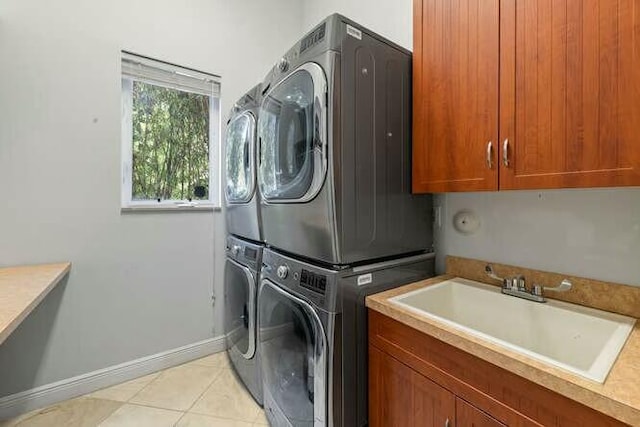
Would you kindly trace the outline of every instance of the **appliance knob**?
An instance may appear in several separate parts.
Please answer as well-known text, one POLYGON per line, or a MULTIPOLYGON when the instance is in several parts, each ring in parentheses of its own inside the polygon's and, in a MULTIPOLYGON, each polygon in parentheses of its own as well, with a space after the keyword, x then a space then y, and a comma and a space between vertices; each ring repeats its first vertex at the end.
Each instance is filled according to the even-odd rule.
POLYGON ((240 251, 240 249, 241 249, 239 245, 235 245, 232 247, 232 251, 233 255, 238 255, 240 251))
POLYGON ((280 59, 280 60, 278 63, 278 67, 280 71, 284 73, 285 72, 289 69, 289 61, 284 57, 280 59))
POLYGON ((288 276, 289 270, 289 269, 286 265, 282 265, 278 267, 277 271, 277 275, 280 279, 284 279, 288 276))

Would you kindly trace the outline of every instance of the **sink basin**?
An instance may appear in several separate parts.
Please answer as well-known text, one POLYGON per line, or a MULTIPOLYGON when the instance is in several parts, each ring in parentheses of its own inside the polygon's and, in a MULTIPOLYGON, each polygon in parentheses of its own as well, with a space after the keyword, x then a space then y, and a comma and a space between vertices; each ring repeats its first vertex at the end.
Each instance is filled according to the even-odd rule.
POLYGON ((415 313, 432 318, 470 334, 597 382, 603 383, 635 324, 635 319, 625 316, 558 301, 538 303, 502 294, 498 287, 460 278, 456 278, 391 298, 389 301, 415 313))

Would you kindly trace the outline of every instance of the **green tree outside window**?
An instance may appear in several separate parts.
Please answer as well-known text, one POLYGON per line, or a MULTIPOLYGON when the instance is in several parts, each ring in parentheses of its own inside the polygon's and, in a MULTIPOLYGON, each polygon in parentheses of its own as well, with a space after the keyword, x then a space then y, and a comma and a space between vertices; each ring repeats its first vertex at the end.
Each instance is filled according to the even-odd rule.
POLYGON ((210 96, 182 91, 137 81, 133 81, 133 104, 132 119, 133 127, 132 200, 190 200, 209 199, 209 160, 210 96))

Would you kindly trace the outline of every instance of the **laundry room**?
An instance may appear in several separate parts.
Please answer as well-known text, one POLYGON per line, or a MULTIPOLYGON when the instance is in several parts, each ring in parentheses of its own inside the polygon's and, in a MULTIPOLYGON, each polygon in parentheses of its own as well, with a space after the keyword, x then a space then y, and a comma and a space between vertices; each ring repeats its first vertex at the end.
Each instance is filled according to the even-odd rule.
POLYGON ((640 0, 213 0, 159 1, 3 0, 0 4, 0 342, 0 427, 201 427, 605 426, 640 426, 640 149, 640 0))

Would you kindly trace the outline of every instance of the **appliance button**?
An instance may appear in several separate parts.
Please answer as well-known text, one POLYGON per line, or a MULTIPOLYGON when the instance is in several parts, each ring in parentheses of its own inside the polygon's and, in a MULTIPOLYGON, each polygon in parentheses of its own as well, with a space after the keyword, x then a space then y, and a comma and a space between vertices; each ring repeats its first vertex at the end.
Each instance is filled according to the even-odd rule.
POLYGON ((278 63, 278 67, 280 71, 284 73, 285 72, 289 69, 289 64, 288 60, 284 57, 280 59, 280 60, 278 63))
POLYGON ((277 275, 280 279, 284 279, 288 276, 289 270, 289 269, 286 265, 282 265, 278 267, 277 271, 277 275))

